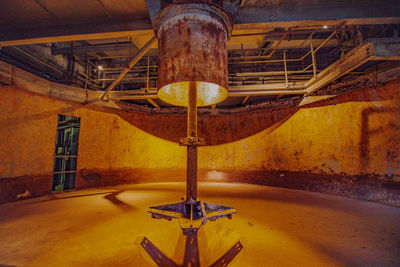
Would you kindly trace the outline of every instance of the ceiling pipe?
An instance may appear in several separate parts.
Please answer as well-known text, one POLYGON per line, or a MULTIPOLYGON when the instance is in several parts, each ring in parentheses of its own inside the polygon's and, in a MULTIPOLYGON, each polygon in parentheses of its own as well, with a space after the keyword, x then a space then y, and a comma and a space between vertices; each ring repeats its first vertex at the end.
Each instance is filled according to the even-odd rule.
POLYGON ((106 99, 105 98, 113 88, 115 88, 130 70, 147 52, 150 48, 152 44, 156 41, 156 37, 154 35, 138 52, 134 58, 131 61, 128 66, 121 73, 116 80, 112 82, 112 83, 106 90, 100 98, 102 100, 106 99))

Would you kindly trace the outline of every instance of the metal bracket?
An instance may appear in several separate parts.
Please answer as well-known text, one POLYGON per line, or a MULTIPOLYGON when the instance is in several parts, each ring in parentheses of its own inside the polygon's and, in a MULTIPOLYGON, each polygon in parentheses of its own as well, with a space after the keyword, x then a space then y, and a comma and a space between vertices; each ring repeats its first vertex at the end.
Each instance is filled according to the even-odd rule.
POLYGON ((175 267, 179 266, 164 254, 149 240, 145 237, 144 237, 141 243, 141 245, 145 250, 150 257, 156 262, 158 266, 175 267))
POLYGON ((205 140, 203 138, 193 137, 187 137, 185 138, 181 138, 179 141, 179 145, 182 146, 202 146, 206 145, 205 140))
POLYGON ((150 207, 149 214, 151 212, 152 218, 159 219, 164 219, 168 220, 177 219, 184 234, 190 234, 196 232, 204 224, 208 221, 214 221, 220 218, 225 217, 231 219, 233 214, 237 212, 234 208, 226 206, 214 204, 206 203, 199 201, 192 202, 184 201, 184 202, 150 207))
MULTIPOLYGON (((199 267, 200 265, 199 253, 197 232, 187 235, 186 242, 184 260, 183 266, 199 267)), ((158 266, 167 267, 175 267, 180 266, 173 261, 164 254, 148 239, 144 237, 140 245, 145 249, 146 252, 153 260, 158 266)), ((229 249, 226 253, 212 264, 211 267, 215 267, 226 266, 232 261, 243 248, 243 246, 239 240, 234 246, 229 249)))
POLYGON ((215 262, 209 267, 212 267, 227 266, 236 256, 243 248, 243 246, 239 240, 234 246, 230 249, 221 257, 215 262))

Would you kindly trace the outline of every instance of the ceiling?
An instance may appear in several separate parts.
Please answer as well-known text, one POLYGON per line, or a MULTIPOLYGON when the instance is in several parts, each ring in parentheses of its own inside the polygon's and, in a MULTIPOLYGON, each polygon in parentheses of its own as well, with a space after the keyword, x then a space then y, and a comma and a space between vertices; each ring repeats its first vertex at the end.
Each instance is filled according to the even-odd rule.
MULTIPOLYGON (((228 43, 229 67, 229 84, 231 92, 229 98, 218 104, 216 108, 232 108, 266 102, 286 103, 289 98, 293 103, 324 88, 329 84, 347 76, 358 77, 366 74, 372 67, 388 60, 398 60, 398 49, 387 54, 371 57, 361 64, 354 64, 345 68, 340 64, 342 74, 327 80, 311 92, 304 85, 311 86, 325 75, 323 71, 341 60, 347 54, 363 45, 373 42, 387 50, 387 44, 399 44, 400 7, 397 0, 342 1, 322 0, 245 0, 239 10, 236 18, 232 36, 228 43), (316 50, 314 60, 310 49, 316 50)), ((0 59, 34 74, 52 81, 98 91, 105 91, 119 75, 136 54, 154 35, 148 9, 145 0, 71 0, 65 1, 43 0, 0 0, 0 59)), ((136 104, 165 108, 171 107, 155 97, 157 70, 157 42, 155 42, 144 57, 142 57, 114 89, 114 98, 136 104)))

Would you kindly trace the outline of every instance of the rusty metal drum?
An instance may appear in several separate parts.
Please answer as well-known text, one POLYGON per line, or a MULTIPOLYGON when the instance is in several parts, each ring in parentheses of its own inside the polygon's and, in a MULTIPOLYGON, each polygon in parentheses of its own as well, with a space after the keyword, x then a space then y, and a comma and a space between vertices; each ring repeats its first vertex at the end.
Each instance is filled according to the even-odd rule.
POLYGON ((221 9, 212 5, 195 3, 194 4, 173 5, 164 9, 160 15, 157 25, 156 30, 159 48, 158 77, 158 95, 161 100, 174 105, 183 106, 187 106, 188 96, 189 82, 196 82, 197 86, 197 106, 203 106, 212 105, 225 99, 228 95, 228 72, 227 43, 231 30, 231 23, 228 15, 221 9))

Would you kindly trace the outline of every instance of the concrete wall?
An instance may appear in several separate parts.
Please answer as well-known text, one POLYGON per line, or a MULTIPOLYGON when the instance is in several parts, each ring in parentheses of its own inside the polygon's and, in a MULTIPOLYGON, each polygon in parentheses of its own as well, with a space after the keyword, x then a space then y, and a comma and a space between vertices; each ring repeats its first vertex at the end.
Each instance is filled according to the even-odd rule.
MULTIPOLYGON (((233 142, 228 145, 220 145, 202 148, 200 150, 200 166, 206 168, 221 168, 244 170, 274 170, 301 171, 317 173, 354 175, 361 174, 400 177, 400 83, 392 83, 380 88, 371 88, 341 96, 333 100, 322 102, 299 109, 280 125, 273 130, 267 129, 249 137, 233 142)), ((243 117, 250 122, 243 127, 250 127, 251 119, 243 117)))
MULTIPOLYGON (((0 140, 0 202, 18 199, 18 194, 27 195, 38 195, 49 192, 51 188, 58 114, 72 115, 81 118, 81 126, 78 151, 78 175, 76 183, 77 187, 114 184, 122 181, 112 179, 112 170, 129 167, 142 168, 183 168, 185 160, 184 148, 178 146, 174 143, 148 134, 141 130, 123 121, 120 116, 102 108, 66 102, 33 94, 11 86, 2 86, 0 90, 1 103, 0 108, 0 140)), ((125 177, 125 181, 133 177, 125 177)))
MULTIPOLYGON (((199 119, 199 135, 205 138, 210 146, 199 148, 199 177, 204 180, 246 182, 289 187, 344 195, 394 204, 400 204, 400 98, 399 81, 377 88, 369 88, 301 108, 291 108, 251 112, 246 114, 214 115, 202 115, 199 119)), ((186 150, 175 142, 185 136, 186 116, 177 114, 165 115, 125 112, 71 103, 32 94, 11 86, 0 87, 0 139, 0 202, 14 200, 21 194, 39 195, 51 191, 53 160, 58 114, 66 114, 81 117, 78 165, 77 187, 83 187, 131 182, 183 180, 185 176, 186 150)))

